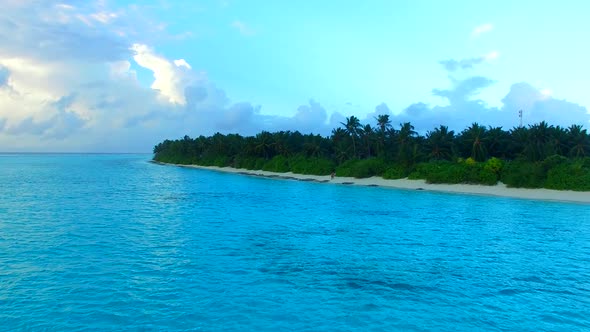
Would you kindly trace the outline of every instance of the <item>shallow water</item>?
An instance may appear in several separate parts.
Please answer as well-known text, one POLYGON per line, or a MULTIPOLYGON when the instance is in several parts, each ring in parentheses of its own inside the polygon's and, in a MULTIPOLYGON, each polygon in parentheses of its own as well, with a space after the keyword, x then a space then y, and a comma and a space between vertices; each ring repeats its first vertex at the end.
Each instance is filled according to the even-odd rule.
POLYGON ((502 330, 507 331, 577 331, 590 329, 590 206, 586 205, 323 184, 252 177, 149 164, 150 155, 0 155, 0 324, 2 330, 231 330, 280 331, 286 330, 411 331, 435 330, 442 331, 502 330))

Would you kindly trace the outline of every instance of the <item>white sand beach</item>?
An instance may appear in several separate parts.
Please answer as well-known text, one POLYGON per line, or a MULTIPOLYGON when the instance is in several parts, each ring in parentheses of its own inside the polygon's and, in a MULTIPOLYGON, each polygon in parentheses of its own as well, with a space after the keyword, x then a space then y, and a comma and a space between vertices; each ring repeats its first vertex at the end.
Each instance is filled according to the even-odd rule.
POLYGON ((492 186, 461 184, 430 184, 425 182, 425 180, 414 180, 404 179, 390 180, 379 177, 373 177, 360 179, 349 177, 338 177, 322 176, 295 174, 290 172, 282 173, 278 173, 259 170, 253 170, 239 169, 228 167, 224 167, 189 165, 173 165, 182 167, 204 169, 222 172, 289 180, 310 181, 343 185, 372 186, 376 186, 390 188, 412 190, 420 190, 453 193, 507 197, 540 200, 570 202, 583 203, 590 204, 590 192, 566 191, 543 189, 510 188, 502 183, 492 186))

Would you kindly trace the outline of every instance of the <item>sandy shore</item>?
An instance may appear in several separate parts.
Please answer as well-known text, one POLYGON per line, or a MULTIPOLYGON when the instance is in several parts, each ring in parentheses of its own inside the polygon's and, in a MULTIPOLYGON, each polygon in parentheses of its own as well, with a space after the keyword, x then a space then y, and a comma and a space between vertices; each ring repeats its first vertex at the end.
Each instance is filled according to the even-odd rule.
MULTIPOLYGON (((180 167, 204 169, 229 173, 289 180, 308 181, 345 185, 371 186, 411 190, 420 190, 453 193, 495 196, 528 199, 583 203, 590 204, 590 192, 565 191, 544 189, 509 188, 505 185, 501 183, 494 186, 473 185, 465 184, 430 184, 425 182, 425 180, 411 180, 405 179, 389 180, 378 177, 373 177, 361 179, 346 177, 336 177, 332 180, 330 176, 322 176, 295 174, 290 172, 284 173, 279 173, 256 170, 239 169, 228 167, 224 167, 189 165, 179 165, 169 164, 180 167)), ((169 165, 163 163, 155 162, 159 164, 169 165)))

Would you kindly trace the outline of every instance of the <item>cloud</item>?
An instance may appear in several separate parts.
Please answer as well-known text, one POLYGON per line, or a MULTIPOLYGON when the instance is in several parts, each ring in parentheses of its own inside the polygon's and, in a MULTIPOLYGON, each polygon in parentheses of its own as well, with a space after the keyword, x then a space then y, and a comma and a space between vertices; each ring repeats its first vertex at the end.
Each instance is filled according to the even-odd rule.
POLYGON ((236 20, 231 23, 231 27, 235 28, 241 35, 246 36, 252 36, 256 34, 256 31, 250 27, 250 26, 243 22, 239 20, 236 20))
POLYGON ((7 85, 10 74, 9 70, 6 68, 0 65, 0 88, 7 85))
POLYGON ((29 134, 41 136, 51 127, 51 121, 44 121, 36 122, 33 117, 28 117, 21 121, 17 124, 13 126, 6 129, 6 132, 12 135, 18 135, 29 134))
POLYGON ((391 120, 395 115, 394 114, 386 103, 382 103, 378 105, 377 105, 374 110, 373 112, 368 113, 365 119, 365 123, 376 123, 376 120, 377 116, 382 115, 389 115, 391 120))
MULTIPOLYGON (((203 75, 192 70, 190 65, 182 60, 170 60, 146 45, 136 44, 133 60, 155 74, 150 88, 143 87, 138 81, 129 61, 125 60, 108 62, 108 66, 87 63, 79 64, 72 68, 68 63, 59 64, 20 60, 16 61, 0 60, 10 74, 14 87, 13 91, 0 91, 0 150, 10 146, 23 150, 109 151, 113 152, 148 151, 160 140, 184 136, 212 135, 216 132, 252 135, 261 131, 296 130, 328 136, 333 128, 340 127, 346 118, 336 110, 329 114, 318 101, 312 99, 296 108, 291 116, 268 115, 263 113, 263 107, 249 102, 233 103, 226 93, 203 75), (81 71, 92 73, 88 78, 76 74, 81 71), (18 112, 6 111, 17 108, 18 112)), ((483 76, 473 75, 460 79, 455 76, 456 71, 449 70, 450 87, 431 90, 433 94, 442 98, 449 104, 445 106, 432 106, 418 101, 395 115, 385 103, 380 104, 361 122, 375 125, 375 117, 380 114, 389 114, 393 125, 410 121, 422 134, 443 123, 456 130, 461 130, 476 121, 483 124, 511 128, 518 124, 517 111, 523 108, 526 124, 545 120, 555 124, 588 123, 587 110, 582 106, 552 97, 544 91, 526 83, 514 84, 499 108, 489 107, 477 97, 480 92, 493 84, 493 80, 483 76)), ((456 64, 462 61, 450 59, 456 64)))
MULTIPOLYGON (((26 134, 39 136, 45 138, 63 139, 69 136, 84 126, 85 121, 77 114, 69 109, 73 107, 76 96, 72 95, 66 96, 46 106, 55 110, 54 115, 46 119, 36 119, 35 116, 28 116, 21 121, 17 122, 6 128, 6 132, 12 135, 26 135, 26 134)), ((49 113, 50 110, 45 111, 49 113)))
POLYGON ((103 24, 109 24, 113 22, 118 16, 118 14, 110 12, 106 12, 102 11, 104 12, 99 12, 91 14, 90 13, 90 18, 91 18, 97 22, 99 22, 103 24))
MULTIPOLYGON (((171 61, 153 51, 145 44, 137 44, 136 50, 127 36, 136 35, 134 29, 143 30, 143 21, 120 9, 110 10, 103 1, 79 1, 56 4, 51 1, 15 1, 4 4, 0 20, 0 89, 0 151, 148 151, 160 139, 198 128, 187 114, 189 109, 183 103, 186 88, 193 80, 198 81, 202 75, 194 73, 186 60, 171 61), (155 73, 151 88, 146 88, 138 80, 131 63, 135 61, 134 57, 155 73), (10 89, 1 88, 10 83, 10 89)), ((152 31, 145 25, 147 31, 152 31)))
POLYGON ((232 105, 228 108, 222 111, 223 116, 218 117, 215 122, 215 127, 220 130, 226 132, 230 132, 240 127, 245 132, 257 131, 255 119, 260 111, 260 106, 254 106, 247 102, 243 102, 232 105))
POLYGON ((546 121, 551 124, 555 125, 568 126, 572 124, 580 124, 588 126, 590 118, 587 108, 575 103, 562 99, 558 99, 551 96, 546 89, 539 89, 526 82, 521 82, 512 85, 510 91, 502 100, 504 105, 503 110, 516 113, 519 110, 523 110, 523 118, 526 123, 537 123, 541 121, 546 121))
POLYGON ((483 56, 485 60, 490 61, 494 60, 498 58, 500 54, 498 51, 492 51, 483 56))
POLYGON ((75 7, 71 5, 62 3, 60 3, 55 5, 56 8, 64 10, 75 10, 75 7))
POLYGON ((543 90, 524 82, 513 84, 508 93, 502 100, 503 105, 499 108, 487 106, 484 102, 476 98, 475 91, 482 89, 491 84, 492 80, 482 77, 473 77, 455 82, 452 88, 447 90, 440 90, 434 89, 433 93, 444 91, 449 102, 448 106, 430 106, 421 102, 414 103, 391 118, 393 124, 411 122, 419 132, 423 133, 441 125, 446 125, 455 130, 462 130, 468 127, 471 123, 476 122, 488 126, 500 126, 507 130, 519 125, 518 111, 523 110, 524 125, 534 124, 545 120, 552 125, 569 126, 573 124, 590 125, 590 116, 586 108, 580 105, 566 100, 553 98, 544 94, 543 90))
POLYGON ((546 98, 550 97, 553 93, 554 92, 550 89, 548 88, 544 88, 540 90, 540 93, 546 98))
MULTIPOLYGON (((190 64, 184 59, 171 59, 153 48, 149 37, 139 38, 135 30, 165 29, 157 25, 155 29, 124 10, 106 8, 105 2, 70 1, 61 5, 50 2, 28 0, 7 2, 0 17, 0 112, 0 151, 69 151, 148 152, 158 141, 184 136, 212 135, 216 132, 251 135, 263 130, 290 130, 327 135, 346 118, 336 108, 328 112, 318 100, 312 99, 292 108, 292 114, 282 116, 265 114, 264 106, 252 101, 236 102, 204 74, 194 69, 198 64, 190 64), (148 69, 154 75, 149 85, 139 81, 134 67, 148 69)), ((418 101, 396 115, 384 102, 368 114, 364 123, 375 123, 374 117, 380 114, 390 114, 393 124, 410 121, 422 132, 446 123, 454 129, 461 129, 473 122, 511 127, 518 123, 517 112, 522 108, 527 124, 544 120, 555 124, 588 123, 587 110, 582 106, 554 97, 552 93, 523 82, 512 85, 499 108, 489 107, 477 97, 480 92, 494 84, 493 79, 472 73, 481 65, 498 57, 497 51, 476 57, 463 59, 447 59, 440 62, 449 74, 449 86, 433 89, 432 94, 443 99, 445 106, 431 105, 418 101)), ((236 20, 234 27, 242 33, 255 33, 246 25, 236 20)))
POLYGON ((485 77, 479 76, 474 76, 461 80, 456 80, 452 79, 453 88, 449 89, 433 89, 432 94, 436 96, 442 97, 447 99, 451 105, 457 104, 465 100, 467 100, 476 95, 483 89, 492 85, 494 81, 485 77))
POLYGON ((192 67, 183 59, 177 59, 179 60, 174 60, 174 64, 178 67, 184 67, 188 69, 192 69, 192 67))
POLYGON ((481 64, 487 61, 491 61, 499 57, 499 52, 495 51, 476 57, 458 60, 452 59, 447 59, 439 61, 439 62, 447 71, 451 72, 455 72, 459 70, 468 70, 472 69, 477 65, 481 64))
POLYGON ((298 108, 296 113, 293 118, 293 127, 299 130, 307 132, 316 132, 314 133, 324 132, 326 124, 327 118, 327 113, 325 109, 319 103, 312 99, 311 98, 308 105, 302 105, 298 108))
POLYGON ((472 38, 476 38, 485 33, 487 33, 493 30, 494 28, 494 26, 493 25, 489 23, 485 23, 476 27, 472 30, 471 35, 472 38))
POLYGON ((0 38, 3 42, 0 46, 0 57, 24 57, 56 61, 74 60, 103 61, 112 61, 128 57, 130 52, 126 41, 122 39, 115 33, 115 29, 123 29, 124 21, 107 28, 102 23, 100 29, 93 25, 108 17, 112 18, 109 23, 114 23, 120 16, 112 13, 95 13, 92 5, 80 1, 80 6, 75 7, 67 4, 54 4, 50 1, 44 2, 40 1, 30 2, 24 1, 17 5, 9 5, 3 8, 3 15, 0 15, 0 38))
POLYGON ((137 64, 153 72, 154 80, 151 86, 152 89, 157 90, 162 97, 173 103, 183 105, 187 103, 183 93, 187 83, 188 76, 183 69, 191 69, 191 67, 184 59, 176 60, 172 62, 162 56, 155 54, 153 50, 146 45, 140 44, 134 44, 131 48, 134 52, 133 58, 137 64))

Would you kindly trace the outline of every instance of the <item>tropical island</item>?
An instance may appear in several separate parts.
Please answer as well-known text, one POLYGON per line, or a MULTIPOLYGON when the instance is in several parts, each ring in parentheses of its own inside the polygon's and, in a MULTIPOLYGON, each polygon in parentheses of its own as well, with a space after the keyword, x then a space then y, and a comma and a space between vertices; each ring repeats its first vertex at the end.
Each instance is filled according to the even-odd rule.
POLYGON ((172 164, 224 167, 279 173, 291 172, 295 174, 322 176, 333 174, 338 177, 398 179, 421 180, 429 184, 469 184, 491 186, 501 183, 510 188, 542 188, 556 190, 590 191, 590 137, 582 125, 575 124, 566 128, 542 122, 527 127, 521 126, 506 131, 501 127, 483 126, 476 123, 458 133, 442 125, 427 132, 424 136, 417 133, 409 122, 400 124, 398 128, 393 127, 388 115, 380 115, 375 118, 377 125, 362 124, 356 116, 349 116, 341 127, 333 129, 329 137, 311 134, 302 134, 297 131, 261 132, 254 136, 217 133, 210 137, 200 136, 193 139, 188 136, 177 140, 165 140, 154 147, 153 161, 172 164))

